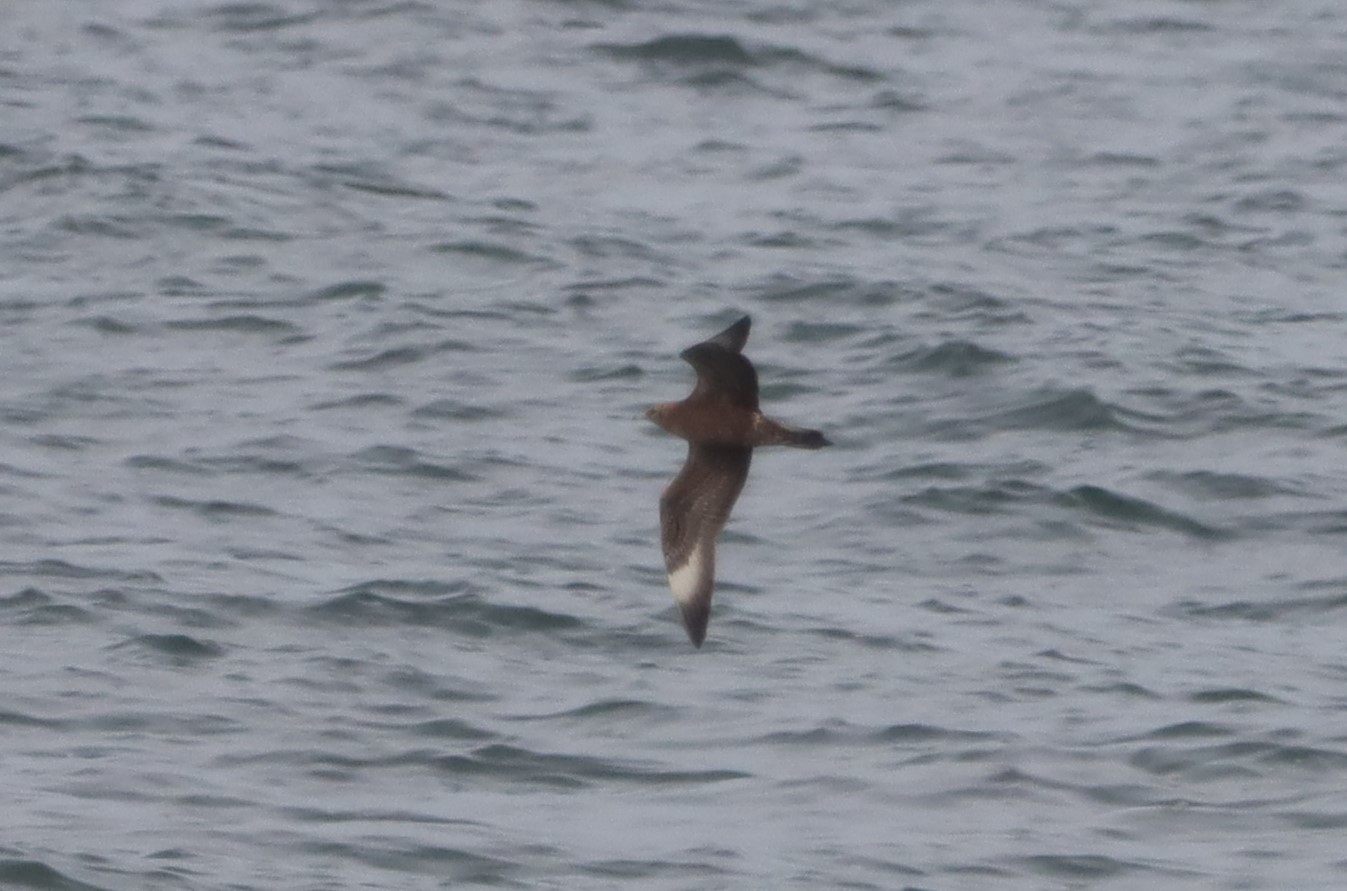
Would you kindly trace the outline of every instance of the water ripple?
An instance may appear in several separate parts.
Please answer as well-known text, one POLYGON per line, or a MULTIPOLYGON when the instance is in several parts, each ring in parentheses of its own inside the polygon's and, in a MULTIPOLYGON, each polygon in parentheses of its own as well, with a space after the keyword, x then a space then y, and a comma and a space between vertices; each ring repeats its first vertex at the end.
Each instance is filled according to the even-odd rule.
POLYGON ((1347 485, 1341 478, 1347 315, 1341 298, 1347 20, 1336 5, 1127 9, 1085 4, 699 3, 584 0, 524 4, 264 3, 8 5, 0 201, 0 579, 6 837, 0 845, 0 886, 22 888, 648 887, 653 889, 1123 886, 1328 888, 1342 886, 1344 735, 1347 485), (716 636, 697 651, 682 636, 660 555, 658 503, 683 447, 636 419, 692 379, 678 351, 747 312, 767 412, 829 431, 833 449, 762 451, 717 552, 716 636))

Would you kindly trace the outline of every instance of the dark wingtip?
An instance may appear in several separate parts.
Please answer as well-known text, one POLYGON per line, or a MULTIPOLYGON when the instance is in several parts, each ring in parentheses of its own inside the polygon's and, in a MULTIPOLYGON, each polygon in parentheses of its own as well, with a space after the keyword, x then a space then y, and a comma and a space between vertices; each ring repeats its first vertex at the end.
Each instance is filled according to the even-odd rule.
POLYGON ((747 314, 718 334, 708 340, 708 342, 717 344, 736 353, 741 352, 748 338, 751 325, 751 319, 747 314))
POLYGON ((710 607, 709 602, 703 603, 694 603, 686 605, 680 605, 682 620, 690 640, 696 648, 700 649, 705 638, 710 616, 710 607))
POLYGON ((795 432, 794 438, 790 444, 797 447, 809 449, 817 449, 834 444, 825 437, 822 432, 815 430, 801 430, 795 432))

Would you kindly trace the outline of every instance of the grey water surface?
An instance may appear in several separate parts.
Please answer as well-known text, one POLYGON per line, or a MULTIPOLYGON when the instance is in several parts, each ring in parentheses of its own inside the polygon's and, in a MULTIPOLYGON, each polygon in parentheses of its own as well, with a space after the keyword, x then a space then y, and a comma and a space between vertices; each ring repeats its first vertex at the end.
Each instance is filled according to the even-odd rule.
POLYGON ((0 887, 64 891, 514 888, 1337 889, 1347 882, 1347 7, 1337 2, 503 0, 499 2, 52 0, 5 4, 0 74, 0 887), (768 413, 828 432, 833 449, 762 451, 717 555, 720 581, 706 647, 686 641, 663 576, 655 504, 685 450, 639 417, 646 405, 684 396, 693 376, 677 352, 747 312, 768 413))

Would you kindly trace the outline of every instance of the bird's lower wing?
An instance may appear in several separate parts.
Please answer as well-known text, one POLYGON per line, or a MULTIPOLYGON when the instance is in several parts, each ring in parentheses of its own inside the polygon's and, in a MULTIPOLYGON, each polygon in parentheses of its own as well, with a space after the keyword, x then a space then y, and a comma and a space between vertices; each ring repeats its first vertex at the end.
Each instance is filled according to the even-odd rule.
POLYGON ((750 447, 690 444, 687 460, 679 474, 663 493, 660 503, 662 542, 670 586, 688 634, 694 645, 700 647, 708 626, 714 579, 715 540, 728 519, 732 508, 747 478, 752 452, 750 447))

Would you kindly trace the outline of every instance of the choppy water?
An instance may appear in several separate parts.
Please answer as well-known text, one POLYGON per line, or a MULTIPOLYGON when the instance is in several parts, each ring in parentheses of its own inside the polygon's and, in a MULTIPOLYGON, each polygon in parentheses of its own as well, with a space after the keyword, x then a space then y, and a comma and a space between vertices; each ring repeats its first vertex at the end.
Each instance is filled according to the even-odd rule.
POLYGON ((1340 888, 1347 882, 1347 488, 1341 468, 1347 431, 1347 10, 1334 3, 810 2, 188 3, 9 3, 0 60, 0 655, 0 886, 37 889, 656 888, 1340 888), (770 413, 827 430, 835 449, 761 454, 719 554, 721 583, 706 649, 687 644, 662 576, 655 503, 683 448, 636 419, 645 405, 682 396, 692 377, 675 355, 745 311, 770 413))

